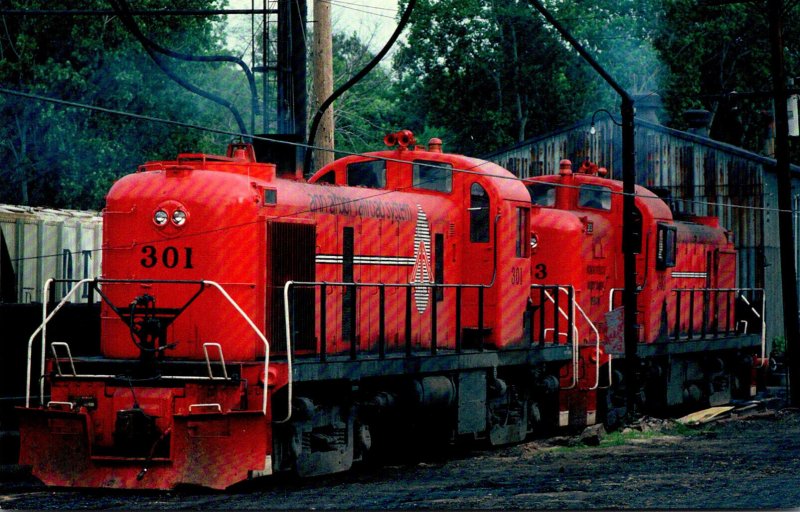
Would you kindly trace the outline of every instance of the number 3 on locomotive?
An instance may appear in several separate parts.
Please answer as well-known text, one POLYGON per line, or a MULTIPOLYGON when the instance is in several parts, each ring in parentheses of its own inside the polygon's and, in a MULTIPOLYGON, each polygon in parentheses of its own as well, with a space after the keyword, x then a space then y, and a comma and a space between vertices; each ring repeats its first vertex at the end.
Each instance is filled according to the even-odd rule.
POLYGON ((144 256, 140 261, 141 265, 146 268, 151 268, 155 266, 160 262, 165 268, 172 269, 178 267, 185 269, 192 269, 192 247, 183 247, 183 255, 177 247, 169 246, 164 248, 159 256, 156 246, 148 245, 142 247, 142 253, 144 256))

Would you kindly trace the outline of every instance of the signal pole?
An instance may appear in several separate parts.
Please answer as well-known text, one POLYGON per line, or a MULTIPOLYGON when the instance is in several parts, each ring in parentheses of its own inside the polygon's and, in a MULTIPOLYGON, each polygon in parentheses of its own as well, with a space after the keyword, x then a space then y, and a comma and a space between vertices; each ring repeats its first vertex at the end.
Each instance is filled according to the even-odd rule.
MULTIPOLYGON (((318 110, 323 102, 333 94, 332 45, 331 12, 331 2, 327 0, 314 0, 313 62, 314 70, 313 80, 314 110, 318 110)), ((322 115, 317 133, 314 141, 309 141, 310 144, 325 148, 334 149, 334 128, 333 105, 330 105, 322 115)), ((314 163, 312 172, 335 160, 333 151, 314 150, 314 163)))
POLYGON ((792 209, 789 143, 788 137, 787 88, 784 64, 784 53, 782 39, 782 26, 783 0, 768 0, 771 55, 775 120, 775 153, 778 190, 779 224, 784 330, 787 342, 787 355, 790 399, 791 405, 800 406, 800 326, 798 322, 798 303, 796 273, 794 259, 793 214, 792 209))
POLYGON ((539 0, 528 0, 548 21, 621 97, 623 172, 623 210, 622 243, 624 274, 624 287, 623 291, 625 372, 624 372, 627 414, 629 418, 636 414, 637 398, 639 394, 638 373, 639 364, 638 349, 636 256, 641 250, 641 221, 637 226, 635 210, 635 185, 636 181, 635 158, 635 128, 634 121, 635 111, 633 99, 583 47, 546 9, 539 0))

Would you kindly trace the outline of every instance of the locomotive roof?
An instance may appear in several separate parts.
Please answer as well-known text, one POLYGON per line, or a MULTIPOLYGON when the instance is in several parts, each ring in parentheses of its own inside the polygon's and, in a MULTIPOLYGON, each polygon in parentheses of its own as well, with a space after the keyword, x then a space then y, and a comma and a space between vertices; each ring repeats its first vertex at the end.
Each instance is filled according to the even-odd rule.
MULTIPOLYGON (((409 164, 419 161, 431 163, 439 162, 452 165, 454 174, 471 175, 477 178, 497 178, 491 180, 492 185, 503 198, 528 202, 529 196, 518 178, 504 168, 490 161, 458 154, 427 150, 420 145, 413 148, 393 149, 370 152, 357 155, 350 155, 337 160, 331 165, 344 166, 354 162, 369 160, 383 160, 390 162, 405 163, 409 164)), ((321 169, 309 179, 313 182, 317 178, 331 171, 330 165, 321 169)))
MULTIPOLYGON (((663 199, 647 188, 639 185, 635 185, 634 193, 635 195, 635 201, 638 206, 647 208, 655 218, 667 220, 671 220, 673 216, 669 207, 663 199)), ((585 184, 602 186, 610 188, 613 194, 623 194, 623 184, 621 181, 600 176, 578 172, 566 175, 568 179, 572 180, 574 185, 580 185, 585 184)), ((546 175, 524 180, 528 183, 544 182, 553 183, 563 183, 565 176, 560 175, 546 175)))

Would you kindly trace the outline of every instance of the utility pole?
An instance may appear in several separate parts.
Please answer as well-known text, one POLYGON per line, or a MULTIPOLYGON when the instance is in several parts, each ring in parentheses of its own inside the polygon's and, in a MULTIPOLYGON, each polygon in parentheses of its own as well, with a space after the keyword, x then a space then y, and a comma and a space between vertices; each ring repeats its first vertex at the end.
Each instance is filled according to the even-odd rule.
MULTIPOLYGON (((333 94, 332 43, 331 14, 331 2, 327 0, 314 0, 313 62, 314 71, 313 80, 314 110, 318 110, 323 102, 333 94)), ((323 114, 319 124, 319 128, 314 141, 309 141, 310 144, 324 148, 334 149, 334 128, 333 105, 330 105, 323 114)), ((317 170, 334 160, 334 151, 314 150, 314 160, 313 171, 317 170)))
POLYGON ((635 197, 636 170, 635 165, 635 128, 634 119, 635 113, 634 102, 630 94, 615 81, 610 75, 556 19, 550 14, 539 0, 528 0, 617 93, 621 98, 623 173, 623 224, 622 228, 624 276, 623 305, 624 313, 624 323, 625 381, 627 413, 629 417, 636 414, 637 397, 639 393, 638 374, 639 363, 638 352, 637 299, 638 291, 636 281, 636 256, 641 250, 641 216, 636 214, 635 197))
POLYGON ((782 26, 783 0, 768 0, 770 32, 771 59, 775 120, 775 145, 776 173, 778 188, 779 228, 784 328, 787 344, 787 354, 791 405, 800 406, 800 326, 798 322, 798 303, 796 273, 794 258, 794 249, 792 209, 792 193, 790 169, 788 135, 787 90, 784 62, 784 53, 782 39, 782 26))

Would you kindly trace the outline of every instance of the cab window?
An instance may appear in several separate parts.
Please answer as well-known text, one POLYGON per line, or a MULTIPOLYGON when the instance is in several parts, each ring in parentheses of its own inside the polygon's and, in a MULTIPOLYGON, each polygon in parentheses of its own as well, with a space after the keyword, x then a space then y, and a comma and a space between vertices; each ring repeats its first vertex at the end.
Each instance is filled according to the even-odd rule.
POLYGON ((527 208, 517 207, 516 243, 515 245, 517 257, 522 257, 527 258, 530 254, 530 238, 529 215, 529 209, 527 208))
POLYGON ((677 240, 677 226, 660 223, 657 226, 656 268, 660 270, 676 266, 677 240))
POLYGON ((332 170, 317 178, 315 181, 315 183, 335 184, 335 172, 336 171, 332 170))
POLYGON ((472 183, 470 191, 470 204, 469 208, 470 216, 470 242, 489 242, 489 196, 483 187, 477 183, 472 183))
POLYGON ((603 210, 607 211, 611 210, 611 190, 607 187, 595 185, 584 185, 580 187, 578 197, 578 207, 585 208, 589 208, 603 210))
POLYGON ((427 161, 416 161, 413 163, 412 180, 413 188, 430 190, 442 192, 451 192, 452 188, 452 165, 447 163, 427 161))
POLYGON ((382 160, 365 161, 352 163, 347 166, 347 184, 351 186, 359 186, 371 188, 385 188, 386 184, 386 163, 382 160))
POLYGON ((556 189, 555 185, 544 183, 536 183, 527 185, 527 188, 531 197, 531 203, 535 205, 546 207, 551 207, 555 205, 556 197, 556 189))

